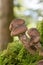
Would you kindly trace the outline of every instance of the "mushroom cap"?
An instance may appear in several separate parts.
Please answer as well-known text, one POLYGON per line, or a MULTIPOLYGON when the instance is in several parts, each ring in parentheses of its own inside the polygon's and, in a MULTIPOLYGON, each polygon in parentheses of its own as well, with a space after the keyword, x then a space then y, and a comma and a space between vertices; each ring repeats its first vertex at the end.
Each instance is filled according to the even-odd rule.
POLYGON ((11 36, 16 36, 25 32, 26 32, 27 29, 24 23, 26 22, 22 19, 16 19, 12 21, 9 27, 9 28, 11 32, 11 36))
POLYGON ((31 37, 36 36, 40 36, 40 35, 37 29, 36 28, 32 28, 28 30, 28 33, 31 37))
POLYGON ((35 43, 40 41, 40 34, 36 28, 33 28, 29 29, 27 33, 28 33, 28 34, 32 39, 35 43))
POLYGON ((22 25, 20 26, 15 29, 11 31, 11 36, 17 36, 25 32, 26 32, 27 29, 25 25, 22 25))
POLYGON ((43 60, 40 60, 37 65, 43 65, 43 60))
POLYGON ((10 28, 9 26, 10 32, 14 26, 14 29, 19 26, 25 23, 26 22, 22 19, 15 19, 11 21, 13 22, 10 23, 10 28))

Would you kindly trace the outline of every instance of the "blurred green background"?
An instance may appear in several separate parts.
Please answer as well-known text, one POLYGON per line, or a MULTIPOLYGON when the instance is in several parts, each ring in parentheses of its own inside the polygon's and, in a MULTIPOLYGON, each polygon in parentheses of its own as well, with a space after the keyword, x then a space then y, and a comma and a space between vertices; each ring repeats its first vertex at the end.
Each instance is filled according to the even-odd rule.
POLYGON ((34 25, 38 22, 43 20, 43 1, 37 0, 31 0, 33 1, 29 0, 15 0, 13 1, 14 7, 13 6, 14 15, 15 18, 20 18, 24 19, 27 26, 29 27, 29 23, 30 23, 30 27, 37 27, 34 25))

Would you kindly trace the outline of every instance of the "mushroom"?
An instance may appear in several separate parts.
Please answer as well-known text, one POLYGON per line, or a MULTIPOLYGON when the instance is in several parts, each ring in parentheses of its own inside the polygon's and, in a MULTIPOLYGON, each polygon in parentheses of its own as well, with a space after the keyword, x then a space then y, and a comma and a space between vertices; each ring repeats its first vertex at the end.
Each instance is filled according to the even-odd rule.
POLYGON ((36 43, 40 41, 40 34, 36 28, 32 28, 28 30, 28 36, 29 34, 34 43, 36 43))
POLYGON ((30 40, 31 42, 30 41, 30 46, 34 52, 39 51, 40 51, 41 47, 40 40, 40 34, 36 28, 33 28, 29 29, 27 33, 30 37, 31 38, 30 40))
POLYGON ((43 65, 43 60, 41 60, 36 64, 39 65, 43 65))
POLYGON ((29 30, 27 30, 27 27, 25 25, 25 21, 21 19, 16 19, 12 21, 9 28, 11 32, 11 36, 18 36, 20 40, 21 40, 25 48, 32 54, 34 54, 37 50, 39 48, 40 42, 39 44, 40 39, 40 35, 38 31, 36 30, 38 29, 32 28, 29 30), (28 35, 30 35, 30 40, 25 33, 27 31, 28 31, 28 35))
POLYGON ((28 44, 29 40, 26 35, 25 33, 27 29, 27 28, 24 23, 24 20, 20 19, 15 19, 17 20, 13 20, 11 23, 9 28, 11 32, 11 36, 18 36, 21 41, 23 42, 24 46, 26 46, 28 44))
POLYGON ((25 33, 27 29, 27 27, 25 25, 23 20, 16 19, 16 21, 14 20, 12 21, 9 28, 11 32, 11 36, 18 36, 19 38, 22 42, 25 48, 29 51, 29 46, 30 42, 28 38, 25 33), (21 22, 21 23, 20 24, 20 22, 21 22))

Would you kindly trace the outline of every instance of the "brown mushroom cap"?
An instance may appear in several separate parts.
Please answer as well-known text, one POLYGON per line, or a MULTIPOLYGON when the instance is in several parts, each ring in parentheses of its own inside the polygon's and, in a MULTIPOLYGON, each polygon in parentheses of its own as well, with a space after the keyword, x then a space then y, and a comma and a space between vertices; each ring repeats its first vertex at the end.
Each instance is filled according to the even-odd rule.
POLYGON ((22 19, 16 19, 12 20, 12 21, 9 28, 10 30, 11 31, 14 26, 14 29, 19 26, 25 23, 26 22, 22 19))
POLYGON ((33 40, 35 43, 40 41, 40 34, 36 28, 33 28, 29 29, 27 33, 29 34, 27 35, 31 35, 30 36, 33 40))
POLYGON ((9 28, 11 32, 11 36, 16 36, 20 34, 25 32, 27 29, 24 23, 25 23, 25 21, 21 19, 16 19, 12 21, 9 28))
POLYGON ((11 31, 11 36, 16 36, 25 32, 26 32, 27 29, 25 25, 22 25, 17 28, 11 31))
POLYGON ((43 60, 40 60, 37 65, 43 65, 43 60))

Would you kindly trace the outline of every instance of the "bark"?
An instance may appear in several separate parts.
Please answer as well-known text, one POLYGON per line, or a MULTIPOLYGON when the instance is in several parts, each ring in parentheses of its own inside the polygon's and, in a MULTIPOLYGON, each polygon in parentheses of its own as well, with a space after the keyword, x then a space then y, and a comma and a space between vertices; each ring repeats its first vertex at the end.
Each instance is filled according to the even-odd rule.
POLYGON ((10 23, 13 18, 13 0, 0 0, 0 50, 2 50, 6 48, 8 43, 12 41, 12 39, 10 35, 9 26, 10 23))

